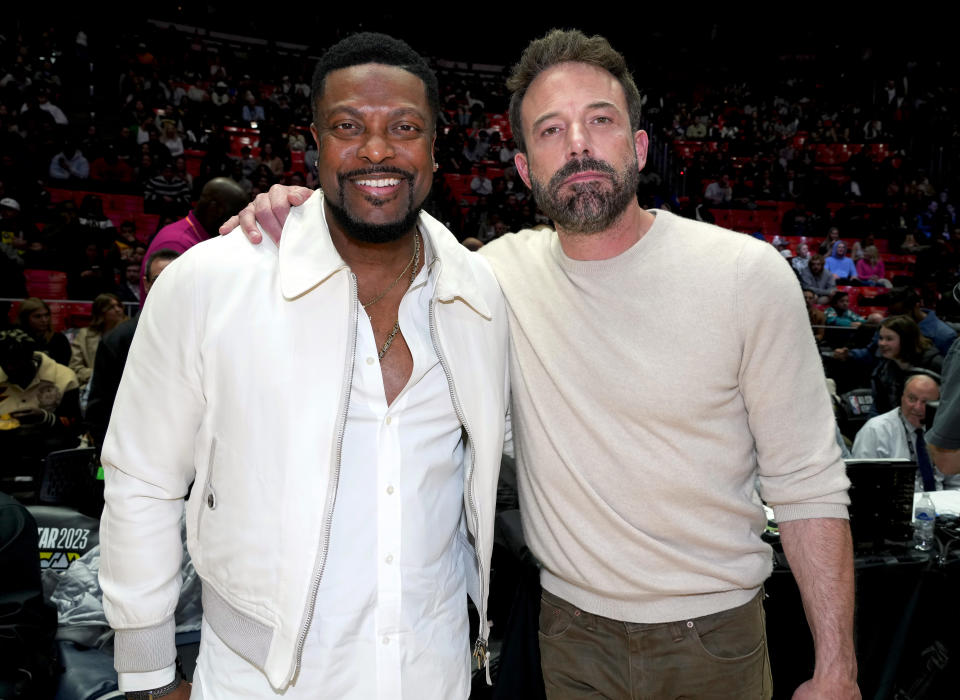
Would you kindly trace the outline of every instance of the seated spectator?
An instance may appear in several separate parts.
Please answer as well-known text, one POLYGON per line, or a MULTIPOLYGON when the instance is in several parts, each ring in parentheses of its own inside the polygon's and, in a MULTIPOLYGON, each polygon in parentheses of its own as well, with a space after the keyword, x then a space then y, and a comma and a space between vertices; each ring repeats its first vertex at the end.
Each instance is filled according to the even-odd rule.
POLYGON ((817 296, 817 302, 823 304, 828 303, 835 290, 836 285, 833 275, 825 269, 824 258, 819 254, 810 256, 808 266, 801 271, 800 280, 802 288, 812 290, 817 296))
POLYGON ((40 86, 37 90, 33 100, 28 94, 28 98, 21 108, 21 113, 27 112, 32 106, 52 116, 53 119, 57 125, 65 126, 69 123, 67 117, 61 109, 50 101, 49 89, 40 86))
POLYGON ((246 122, 253 128, 257 128, 257 124, 265 122, 265 112, 263 107, 257 103, 257 98, 253 93, 248 91, 245 96, 245 100, 246 104, 242 107, 241 114, 242 121, 246 122))
POLYGON ((174 164, 176 177, 178 177, 186 182, 192 191, 193 187, 193 176, 187 171, 187 161, 185 156, 181 155, 174 159, 174 164))
POLYGON ((238 161, 233 164, 230 177, 235 183, 239 185, 246 195, 249 197, 253 188, 253 182, 243 174, 243 165, 238 161))
POLYGON ((868 234, 861 240, 855 241, 851 249, 851 256, 855 263, 859 262, 864 256, 866 248, 875 244, 875 238, 873 234, 868 234))
POLYGON ((5 197, 0 200, 0 244, 9 247, 11 255, 17 255, 22 257, 29 248, 41 240, 38 229, 26 221, 22 215, 20 203, 11 197, 5 197))
POLYGON ((900 246, 901 253, 906 254, 917 254, 925 251, 929 249, 929 245, 924 245, 918 242, 915 233, 906 233, 903 241, 900 246))
POLYGON ((879 252, 876 246, 870 245, 863 249, 863 257, 857 261, 856 266, 858 276, 863 283, 872 286, 882 286, 888 288, 892 288, 892 284, 889 279, 886 279, 886 274, 884 262, 880 259, 879 252))
POLYGON ((825 311, 826 325, 842 327, 858 328, 866 319, 849 309, 849 296, 848 292, 836 291, 831 298, 830 305, 825 311))
POLYGON ((477 195, 481 195, 486 196, 492 194, 493 190, 493 185, 491 180, 487 175, 487 165, 480 164, 477 168, 477 175, 471 181, 470 187, 472 192, 477 195))
POLYGON ((808 313, 808 317, 813 331, 814 336, 818 343, 822 341, 824 337, 826 322, 825 313, 816 306, 817 297, 812 290, 804 289, 803 293, 808 313))
POLYGON ((241 156, 239 161, 241 165, 243 176, 249 179, 259 166, 260 164, 260 160, 252 155, 252 150, 250 146, 243 146, 241 149, 241 156))
POLYGON ((141 301, 140 294, 140 263, 133 262, 132 260, 128 260, 124 270, 124 280, 118 288, 117 295, 122 302, 132 303, 141 301))
POLYGON ((836 282, 844 280, 858 280, 856 269, 852 260, 846 256, 846 244, 842 241, 837 240, 833 245, 831 255, 825 259, 825 268, 833 275, 836 282))
MULTIPOLYGON (((120 323, 112 332, 105 333, 98 347, 94 361, 94 371, 90 381, 85 418, 96 448, 99 450, 102 446, 112 412, 112 408, 132 341, 137 327, 139 315, 120 323)), ((143 295, 145 299, 156 279, 167 265, 179 256, 177 252, 167 248, 162 248, 151 254, 145 267, 146 273, 143 279, 143 295)))
POLYGON ((289 151, 305 151, 307 146, 306 138, 302 131, 298 128, 296 124, 290 124, 286 133, 287 141, 287 147, 289 151))
POLYGON ((902 394, 906 378, 910 375, 926 370, 939 374, 942 369, 942 357, 934 345, 921 334, 918 326, 912 318, 902 315, 888 318, 882 322, 878 338, 880 361, 875 367, 871 376, 871 386, 874 396, 874 407, 877 412, 885 412, 897 407, 902 394))
POLYGON ((0 413, 6 429, 1 432, 4 452, 39 461, 50 451, 74 447, 78 442, 79 392, 76 376, 69 368, 56 362, 43 352, 39 352, 32 337, 18 329, 0 331, 0 413))
POLYGON ((805 241, 799 244, 797 254, 791 259, 791 265, 797 275, 799 276, 802 270, 808 266, 811 255, 809 246, 805 241))
POLYGON ((61 151, 54 155, 49 166, 49 175, 51 179, 62 181, 73 180, 86 180, 90 174, 90 167, 87 160, 72 141, 68 140, 61 151))
POLYGON ((819 244, 818 251, 821 255, 826 256, 832 251, 835 245, 840 239, 839 227, 833 226, 829 228, 827 237, 819 244))
POLYGON ((176 175, 175 167, 172 161, 167 161, 162 165, 161 174, 153 177, 146 184, 144 195, 144 209, 147 213, 183 215, 188 211, 191 203, 191 189, 188 183, 176 175))
POLYGON ((102 294, 115 292, 115 270, 105 254, 100 241, 88 236, 80 249, 80 255, 73 255, 68 273, 68 293, 71 299, 93 299, 102 294))
POLYGON ((733 189, 728 175, 724 174, 719 181, 711 182, 706 188, 704 192, 704 197, 710 205, 717 206, 727 205, 732 201, 733 189))
POLYGON ((706 125, 701 117, 697 117, 686 129, 685 134, 685 138, 697 140, 706 138, 708 133, 706 125))
POLYGON ((918 463, 915 485, 915 491, 930 491, 948 488, 960 488, 960 477, 947 477, 934 466, 927 453, 923 435, 928 403, 939 400, 940 395, 938 382, 927 375, 915 374, 906 380, 899 406, 868 420, 856 435, 853 448, 853 458, 858 459, 907 459, 918 463))
POLYGON ((184 145, 175 123, 172 119, 167 119, 162 122, 162 131, 159 137, 159 141, 167 148, 171 157, 175 158, 184 154, 184 145))
POLYGON ((126 318, 123 307, 116 295, 112 294, 101 294, 93 301, 91 324, 78 331, 71 345, 72 352, 69 366, 75 373, 81 387, 87 384, 91 375, 98 346, 102 337, 114 328, 126 318))
POLYGON ((503 147, 501 147, 499 154, 499 159, 502 164, 508 165, 513 164, 515 157, 519 152, 514 139, 510 138, 503 147))
POLYGON ((71 354, 70 344, 64 333, 52 331, 52 317, 50 308, 44 300, 36 297, 29 297, 21 303, 18 314, 19 327, 34 340, 36 351, 45 353, 57 363, 65 366, 69 365, 71 354))
POLYGON ((274 180, 281 178, 286 169, 283 158, 276 154, 272 142, 267 141, 261 145, 260 158, 260 162, 268 168, 273 175, 274 180))
POLYGON ((97 195, 90 194, 83 197, 79 211, 78 223, 88 234, 92 234, 102 242, 112 241, 115 233, 115 227, 113 221, 103 212, 103 200, 97 195))
POLYGON ((944 358, 958 335, 954 329, 938 318, 934 310, 921 307, 921 297, 913 289, 903 288, 894 291, 889 298, 889 311, 891 315, 907 315, 916 322, 922 335, 933 343, 944 358))
POLYGON ((491 145, 488 132, 482 129, 477 132, 475 152, 477 156, 477 160, 487 160, 491 145))
POLYGON ((462 155, 467 162, 474 163, 480 160, 477 147, 477 140, 472 137, 467 139, 462 151, 462 155))

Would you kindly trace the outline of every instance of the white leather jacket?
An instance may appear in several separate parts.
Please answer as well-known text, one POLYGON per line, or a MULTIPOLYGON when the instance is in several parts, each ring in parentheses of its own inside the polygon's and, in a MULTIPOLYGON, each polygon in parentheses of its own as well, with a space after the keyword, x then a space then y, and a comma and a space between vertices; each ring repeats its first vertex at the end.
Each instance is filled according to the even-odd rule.
MULTIPOLYGON (((217 634, 238 653, 263 670, 274 689, 284 689, 296 674, 325 560, 350 390, 359 310, 355 278, 331 242, 323 213, 321 192, 288 216, 279 250, 268 237, 256 247, 238 233, 196 245, 168 267, 150 293, 134 339, 103 451, 107 498, 101 526, 101 579, 106 615, 116 631, 115 663, 119 672, 144 672, 167 667, 175 658, 173 613, 177 603, 182 544, 177 523, 190 483, 194 482, 187 508, 188 547, 203 584, 203 613, 217 634)), ((436 295, 430 306, 430 331, 467 439, 464 492, 465 523, 470 536, 468 585, 482 622, 475 650, 484 659, 488 628, 486 614, 497 482, 508 400, 507 319, 503 298, 486 260, 464 249, 442 225, 424 213, 419 223, 439 261, 436 295)))

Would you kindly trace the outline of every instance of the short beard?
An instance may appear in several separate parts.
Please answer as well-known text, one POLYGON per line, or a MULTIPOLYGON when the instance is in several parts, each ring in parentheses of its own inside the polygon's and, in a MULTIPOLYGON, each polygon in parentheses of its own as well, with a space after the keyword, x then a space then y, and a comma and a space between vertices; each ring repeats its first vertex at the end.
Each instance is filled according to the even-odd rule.
MULTIPOLYGON (((336 201, 331 197, 326 197, 325 203, 337 223, 349 237, 362 242, 379 244, 391 242, 400 239, 414 228, 426 199, 417 204, 414 200, 413 175, 395 168, 373 167, 338 175, 338 188, 336 201), (385 174, 397 176, 408 181, 408 212, 400 219, 393 222, 375 224, 363 221, 355 217, 341 204, 344 200, 343 190, 345 181, 349 178, 365 175, 385 175, 385 174)), ((367 200, 375 206, 380 206, 382 202, 369 196, 367 200)))
POLYGON ((640 171, 635 157, 620 174, 606 162, 589 157, 571 160, 556 172, 545 186, 531 175, 531 189, 535 200, 545 214, 552 219, 557 227, 566 233, 591 234, 605 231, 624 213, 631 202, 636 200, 640 171), (608 174, 612 179, 612 190, 602 181, 575 183, 569 186, 573 193, 564 197, 559 192, 564 181, 575 174, 591 170, 608 174))

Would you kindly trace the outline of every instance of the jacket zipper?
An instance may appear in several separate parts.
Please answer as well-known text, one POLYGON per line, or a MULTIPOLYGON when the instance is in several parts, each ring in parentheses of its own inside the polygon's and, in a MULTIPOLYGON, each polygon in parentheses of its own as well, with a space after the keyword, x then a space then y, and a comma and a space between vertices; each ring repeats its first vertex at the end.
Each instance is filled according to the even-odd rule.
MULTIPOLYGON (((476 458, 473 439, 456 392, 450 371, 439 341, 435 321, 435 309, 437 301, 435 297, 431 302, 429 312, 429 322, 431 337, 441 365, 445 374, 454 409, 467 435, 470 452, 470 463, 467 475, 467 498, 474 525, 474 549, 478 567, 480 588, 479 630, 472 654, 476 660, 479 670, 487 663, 487 640, 484 635, 486 620, 486 596, 482 557, 480 550, 480 534, 479 517, 473 490, 473 480, 476 458)), ((440 267, 440 260, 436 262, 440 267)), ((438 268, 438 279, 440 273, 438 268)))
POLYGON ((340 470, 345 426, 349 404, 355 360, 357 337, 358 311, 357 284, 356 276, 350 272, 351 326, 351 335, 352 339, 347 356, 344 384, 342 388, 345 398, 337 419, 336 459, 333 478, 328 490, 325 512, 324 529, 320 551, 307 607, 297 640, 294 670, 287 680, 288 683, 296 677, 301 665, 303 649, 308 631, 311 625, 319 587, 325 566, 340 470))

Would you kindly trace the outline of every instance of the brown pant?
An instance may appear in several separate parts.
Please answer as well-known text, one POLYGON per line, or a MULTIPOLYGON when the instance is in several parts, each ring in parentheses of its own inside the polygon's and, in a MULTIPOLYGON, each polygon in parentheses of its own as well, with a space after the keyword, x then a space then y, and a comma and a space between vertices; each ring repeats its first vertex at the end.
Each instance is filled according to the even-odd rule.
POLYGON ((711 615, 673 622, 652 624, 622 622, 585 612, 544 590, 541 605, 539 634, 542 668, 547 696, 550 700, 566 700, 576 698, 608 698, 612 700, 662 700, 675 699, 744 700, 750 699, 769 700, 772 693, 772 680, 767 651, 764 615, 761 592, 747 604, 711 615))

